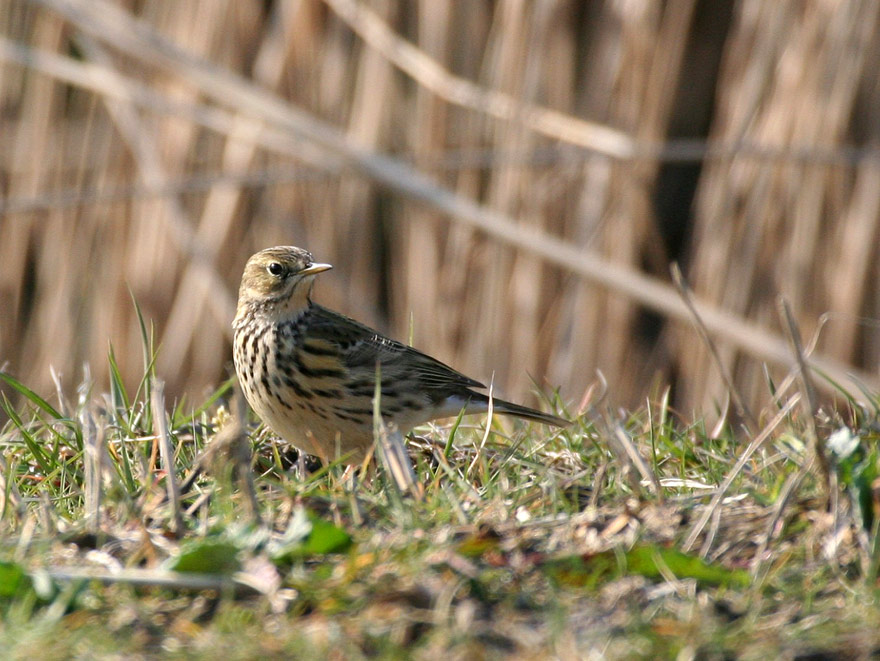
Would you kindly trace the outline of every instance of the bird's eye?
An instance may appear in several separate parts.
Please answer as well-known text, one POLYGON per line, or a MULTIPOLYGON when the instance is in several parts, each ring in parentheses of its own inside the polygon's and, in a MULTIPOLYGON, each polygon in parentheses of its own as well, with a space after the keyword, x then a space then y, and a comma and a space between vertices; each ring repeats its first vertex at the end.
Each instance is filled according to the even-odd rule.
POLYGON ((278 262, 272 262, 267 266, 267 270, 272 276, 279 277, 284 273, 284 269, 283 265, 278 262))

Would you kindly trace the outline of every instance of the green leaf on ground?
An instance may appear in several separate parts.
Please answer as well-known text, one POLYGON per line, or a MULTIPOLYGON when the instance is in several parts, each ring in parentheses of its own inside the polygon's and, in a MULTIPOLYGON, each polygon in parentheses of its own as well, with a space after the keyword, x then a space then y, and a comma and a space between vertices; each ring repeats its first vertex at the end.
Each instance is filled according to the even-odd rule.
POLYGON ((208 573, 228 575, 240 570, 240 564, 237 556, 239 548, 230 542, 214 539, 206 539, 197 541, 186 546, 179 555, 170 559, 165 568, 181 572, 208 573))
POLYGON ((313 512, 302 507, 298 507, 294 512, 283 538, 270 546, 270 552, 274 561, 278 564, 316 555, 343 552, 351 546, 352 540, 350 535, 344 530, 329 522, 322 519, 313 512))
POLYGON ((24 590, 31 586, 31 580, 28 574, 20 565, 10 562, 0 562, 0 598, 12 598, 19 594, 24 590))
POLYGON ((639 575, 654 580, 666 577, 678 579, 694 579, 702 586, 730 586, 747 587, 750 582, 749 573, 743 570, 730 570, 718 565, 708 563, 696 556, 684 553, 676 549, 652 545, 639 545, 625 552, 617 551, 607 551, 591 555, 567 556, 549 560, 543 563, 542 568, 549 577, 562 586, 594 588, 603 583, 627 575, 639 575))

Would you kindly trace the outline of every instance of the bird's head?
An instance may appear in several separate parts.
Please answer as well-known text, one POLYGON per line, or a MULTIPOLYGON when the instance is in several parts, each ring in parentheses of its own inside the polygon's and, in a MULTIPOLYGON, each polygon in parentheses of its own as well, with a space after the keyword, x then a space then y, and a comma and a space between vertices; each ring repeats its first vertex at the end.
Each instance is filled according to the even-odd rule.
POLYGON ((329 264, 315 263, 310 253, 303 249, 291 246, 278 246, 263 250, 253 255, 248 261, 245 267, 239 291, 238 313, 242 315, 243 309, 270 311, 281 313, 294 313, 308 306, 314 275, 332 268, 329 264))

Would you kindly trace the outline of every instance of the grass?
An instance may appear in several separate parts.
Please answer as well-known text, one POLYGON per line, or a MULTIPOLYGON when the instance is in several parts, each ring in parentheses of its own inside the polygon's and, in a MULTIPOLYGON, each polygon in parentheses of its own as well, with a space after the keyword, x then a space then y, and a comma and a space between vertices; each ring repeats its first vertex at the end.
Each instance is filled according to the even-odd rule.
POLYGON ((298 478, 288 449, 257 424, 238 425, 231 381, 198 405, 166 406, 151 349, 144 352, 145 375, 133 393, 126 390, 112 354, 108 395, 86 382, 72 403, 61 393, 44 397, 2 372, 7 422, 0 434, 0 647, 8 658, 195 658, 223 655, 227 658, 429 658, 567 657, 754 658, 770 655, 867 655, 880 649, 876 584, 878 565, 878 411, 845 398, 842 410, 824 409, 809 421, 799 412, 799 394, 779 386, 755 430, 718 425, 710 433, 702 420, 688 420, 668 408, 668 392, 651 398, 642 410, 612 414, 593 402, 578 416, 553 395, 547 404, 577 422, 562 431, 503 419, 466 418, 422 429, 408 444, 416 486, 391 478, 384 449, 375 471, 363 473, 356 488, 342 479, 343 465, 330 465, 298 478), (832 492, 817 473, 808 440, 816 428, 832 457, 832 492))

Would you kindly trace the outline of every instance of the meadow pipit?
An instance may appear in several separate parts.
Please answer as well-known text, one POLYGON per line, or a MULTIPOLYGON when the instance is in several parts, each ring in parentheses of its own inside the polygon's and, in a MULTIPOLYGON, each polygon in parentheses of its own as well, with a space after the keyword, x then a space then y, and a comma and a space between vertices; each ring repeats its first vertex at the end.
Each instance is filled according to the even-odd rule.
MULTIPOLYGON (((394 422, 402 434, 429 420, 457 415, 463 409, 468 413, 486 412, 490 398, 471 389, 486 387, 426 354, 389 338, 354 320, 313 303, 310 296, 314 277, 332 266, 314 262, 309 251, 283 245, 258 252, 247 261, 241 283, 234 326, 234 359, 236 371, 249 404, 268 426, 298 449, 326 461, 342 456, 348 464, 361 461, 374 440, 373 405, 377 368, 381 375, 380 404, 383 420, 394 422)), ((493 397, 493 411, 559 427, 570 424, 561 418, 493 397)))

